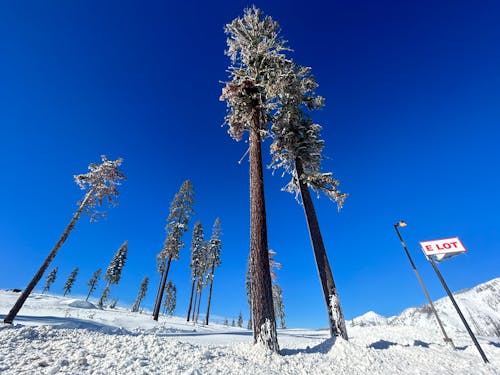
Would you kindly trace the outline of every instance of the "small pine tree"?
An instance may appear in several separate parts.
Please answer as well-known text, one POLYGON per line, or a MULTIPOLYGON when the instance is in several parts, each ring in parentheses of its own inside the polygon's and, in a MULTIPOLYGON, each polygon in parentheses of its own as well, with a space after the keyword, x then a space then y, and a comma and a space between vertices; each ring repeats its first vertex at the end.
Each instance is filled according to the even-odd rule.
POLYGON ((236 326, 234 318, 232 320, 231 326, 234 327, 236 326))
POLYGON ((103 308, 104 305, 107 300, 107 299, 109 295, 110 290, 110 286, 108 283, 104 289, 98 303, 98 306, 101 308, 103 308))
POLYGON ((139 310, 140 305, 143 299, 145 298, 147 291, 149 280, 150 279, 146 276, 142 281, 138 294, 131 308, 132 313, 133 312, 138 312, 139 310))
POLYGON ((114 309, 116 307, 118 300, 119 299, 114 299, 109 306, 110 309, 114 309))
POLYGON ((42 291, 42 294, 46 292, 47 291, 49 291, 50 287, 55 280, 57 275, 58 267, 56 267, 47 275, 46 279, 46 283, 42 291))
POLYGON ((86 298, 86 300, 87 302, 90 296, 96 288, 97 284, 102 272, 102 271, 100 268, 94 272, 91 278, 87 283, 87 284, 90 288, 88 294, 86 298))
POLYGON ((228 324, 228 320, 229 319, 225 318, 223 323, 227 328, 228 324))
POLYGON ((243 326, 243 319, 241 311, 240 311, 237 322, 238 327, 242 328, 243 326))
POLYGON ((175 310, 176 306, 176 288, 175 284, 171 281, 169 281, 166 286, 165 291, 165 299, 164 306, 166 314, 172 316, 175 310))
MULTIPOLYGON (((196 305, 192 310, 193 304, 193 298, 196 285, 197 286, 201 271, 200 266, 204 243, 205 243, 203 226, 200 222, 196 222, 193 231, 192 235, 191 252, 191 260, 190 264, 191 272, 191 276, 192 282, 190 299, 188 309, 187 317, 187 321, 191 321, 191 311, 196 309, 196 305)), ((193 319, 195 314, 195 311, 193 311, 193 319)))
POLYGON ((70 274, 64 286, 64 292, 63 296, 70 293, 73 285, 76 279, 79 269, 77 268, 75 268, 70 274))
POLYGON ((114 284, 118 284, 120 280, 122 271, 126 260, 128 248, 128 241, 125 241, 120 247, 114 256, 112 260, 109 265, 105 274, 105 280, 108 282, 99 301, 99 307, 103 307, 104 303, 105 303, 110 290, 110 286, 114 284), (106 294, 103 293, 106 291, 106 294))
POLYGON ((208 243, 207 266, 211 267, 211 269, 207 276, 207 280, 210 284, 208 301, 207 306, 207 310, 205 318, 205 325, 208 325, 209 321, 210 308, 211 304, 212 293, 215 268, 219 267, 221 263, 220 257, 222 248, 222 242, 220 238, 221 234, 221 230, 220 219, 217 217, 213 225, 212 234, 210 239, 208 243))

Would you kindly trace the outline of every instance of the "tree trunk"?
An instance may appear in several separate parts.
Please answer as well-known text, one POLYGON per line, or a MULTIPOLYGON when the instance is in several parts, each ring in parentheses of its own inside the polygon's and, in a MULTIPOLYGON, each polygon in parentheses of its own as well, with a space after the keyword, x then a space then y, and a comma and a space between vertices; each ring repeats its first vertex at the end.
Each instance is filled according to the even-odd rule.
POLYGON ((170 256, 167 263, 166 267, 164 270, 162 277, 160 289, 160 293, 157 299, 157 302, 154 308, 153 320, 158 321, 159 314, 161 306, 161 304, 164 292, 169 269, 171 263, 172 257, 170 256))
POLYGON ((250 130, 250 229, 250 245, 252 256, 252 285, 253 313, 254 343, 260 343, 273 352, 279 352, 277 336, 276 323, 273 306, 271 278, 270 274, 267 237, 267 232, 262 160, 261 142, 259 133, 260 125, 260 112, 257 108, 254 113, 252 126, 250 130))
POLYGON ((74 214, 71 220, 62 235, 49 254, 42 265, 28 285, 23 291, 9 313, 4 317, 4 323, 11 324, 27 299, 40 280, 61 247, 67 239, 68 235, 73 229, 94 190, 92 187, 86 194, 78 209, 74 214))
MULTIPOLYGON (((155 310, 157 305, 158 305, 158 301, 160 296, 162 282, 165 272, 166 265, 167 259, 165 259, 160 262, 163 262, 162 270, 160 276, 160 281, 158 285, 157 295, 156 296, 155 303, 153 311, 154 311, 155 310)), ((153 312, 153 316, 154 316, 154 312, 153 312)))
POLYGON ((323 241, 314 207, 308 187, 305 182, 302 181, 301 177, 303 174, 303 168, 301 160, 297 158, 295 161, 295 166, 305 213, 308 225, 312 245, 318 273, 320 280, 327 309, 330 332, 331 337, 340 336, 346 340, 348 340, 347 332, 344 318, 330 266, 323 241))
POLYGON ((205 320, 205 325, 208 325, 209 323, 209 317, 211 302, 212 293, 213 283, 214 272, 215 268, 215 264, 213 262, 212 265, 211 275, 212 275, 210 282, 209 294, 207 306, 207 310, 205 320))
POLYGON ((87 296, 85 301, 89 301, 88 300, 93 290, 95 284, 92 284, 90 288, 87 296))
POLYGON ((201 286, 199 295, 199 299, 197 308, 196 312, 195 323, 198 323, 199 312, 201 304, 202 296, 203 287, 201 286))
POLYGON ((187 315, 187 320, 189 323, 190 319, 193 299, 194 289, 196 279, 193 279, 191 291, 190 298, 190 300, 187 315))

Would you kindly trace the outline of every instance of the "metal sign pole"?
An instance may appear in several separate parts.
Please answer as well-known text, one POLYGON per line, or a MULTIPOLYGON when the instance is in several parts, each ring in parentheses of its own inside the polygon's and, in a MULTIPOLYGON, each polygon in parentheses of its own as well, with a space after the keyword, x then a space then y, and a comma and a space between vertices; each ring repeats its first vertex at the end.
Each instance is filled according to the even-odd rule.
POLYGON ((422 280, 412 259, 404 241, 398 229, 399 226, 406 226, 406 222, 399 222, 395 224, 394 223, 394 227, 398 236, 407 256, 414 271, 422 289, 427 299, 433 313, 444 336, 444 341, 450 344, 453 349, 455 349, 452 339, 448 337, 445 330, 432 301, 422 280))
POLYGON ((482 358, 485 363, 489 363, 489 362, 486 356, 476 338, 469 326, 457 304, 453 296, 446 283, 432 257, 432 256, 427 257, 443 286, 462 321, 473 342, 480 354, 482 358))

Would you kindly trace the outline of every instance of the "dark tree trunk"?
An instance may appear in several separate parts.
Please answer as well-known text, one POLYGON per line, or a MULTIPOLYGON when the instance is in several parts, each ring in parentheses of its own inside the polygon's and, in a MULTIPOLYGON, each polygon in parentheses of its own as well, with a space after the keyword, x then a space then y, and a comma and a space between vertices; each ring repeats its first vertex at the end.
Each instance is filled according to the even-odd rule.
POLYGON ((303 170, 301 159, 295 159, 295 165, 302 199, 309 230, 312 245, 315 259, 320 280, 327 309, 329 325, 331 337, 340 336, 346 340, 348 340, 347 332, 344 318, 330 266, 323 241, 314 207, 308 187, 302 180, 303 170))
POLYGON ((191 314, 193 298, 195 282, 196 282, 196 279, 194 279, 192 283, 191 293, 190 296, 190 300, 187 315, 187 320, 189 323, 191 314))
POLYGON ((274 352, 279 352, 277 336, 276 323, 273 306, 272 289, 269 264, 265 202, 262 163, 262 159, 261 142, 259 133, 260 125, 260 112, 256 109, 253 119, 253 123, 250 132, 250 231, 250 245, 252 257, 252 284, 254 343, 262 343, 265 347, 274 352))
POLYGON ((211 304, 212 291, 213 285, 213 279, 214 275, 215 265, 213 262, 212 265, 211 275, 212 275, 210 282, 209 294, 207 306, 207 310, 205 320, 205 325, 208 325, 209 323, 209 316, 211 304))
POLYGON ((4 319, 4 323, 12 324, 13 321, 29 296, 38 283, 63 244, 66 241, 69 234, 73 229, 88 201, 91 195, 94 191, 94 189, 90 189, 85 196, 77 211, 74 214, 71 220, 62 235, 49 254, 42 265, 28 285, 23 291, 13 307, 4 319))
POLYGON ((201 285, 199 295, 199 299, 197 309, 196 311, 195 322, 198 323, 199 312, 201 304, 202 298, 202 294, 203 288, 201 285))
POLYGON ((192 312, 191 321, 195 322, 195 315, 196 309, 198 305, 199 301, 199 296, 198 287, 196 286, 194 301, 193 311, 192 312))
POLYGON ((96 283, 92 284, 90 288, 87 296, 85 301, 89 301, 88 300, 90 296, 93 291, 95 284, 96 283))
POLYGON ((154 309, 155 311, 157 304, 158 306, 158 301, 160 297, 160 295, 163 277, 165 273, 166 263, 167 263, 167 259, 165 259, 160 262, 163 262, 163 265, 161 269, 160 281, 158 285, 158 288, 153 311, 153 317, 154 315, 154 309))
POLYGON ((164 270, 162 277, 160 288, 160 293, 157 299, 157 301, 154 309, 153 320, 158 321, 159 314, 161 306, 162 299, 164 294, 165 287, 168 274, 170 265, 172 259, 171 255, 168 259, 167 264, 164 270))

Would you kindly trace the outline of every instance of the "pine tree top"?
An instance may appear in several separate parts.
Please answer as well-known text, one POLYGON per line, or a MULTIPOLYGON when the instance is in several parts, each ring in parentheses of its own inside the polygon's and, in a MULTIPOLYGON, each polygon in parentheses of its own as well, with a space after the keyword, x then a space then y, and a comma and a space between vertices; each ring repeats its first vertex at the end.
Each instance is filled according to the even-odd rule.
POLYGON ((108 160, 105 155, 101 155, 102 163, 98 164, 92 163, 88 166, 89 172, 85 174, 75 175, 74 180, 82 190, 87 190, 90 194, 85 207, 86 211, 89 215, 92 222, 105 215, 105 212, 100 212, 95 209, 96 206, 102 206, 106 200, 109 206, 117 206, 117 202, 113 198, 120 196, 116 186, 121 185, 121 181, 127 177, 118 169, 123 160, 120 158, 114 161, 108 160))

